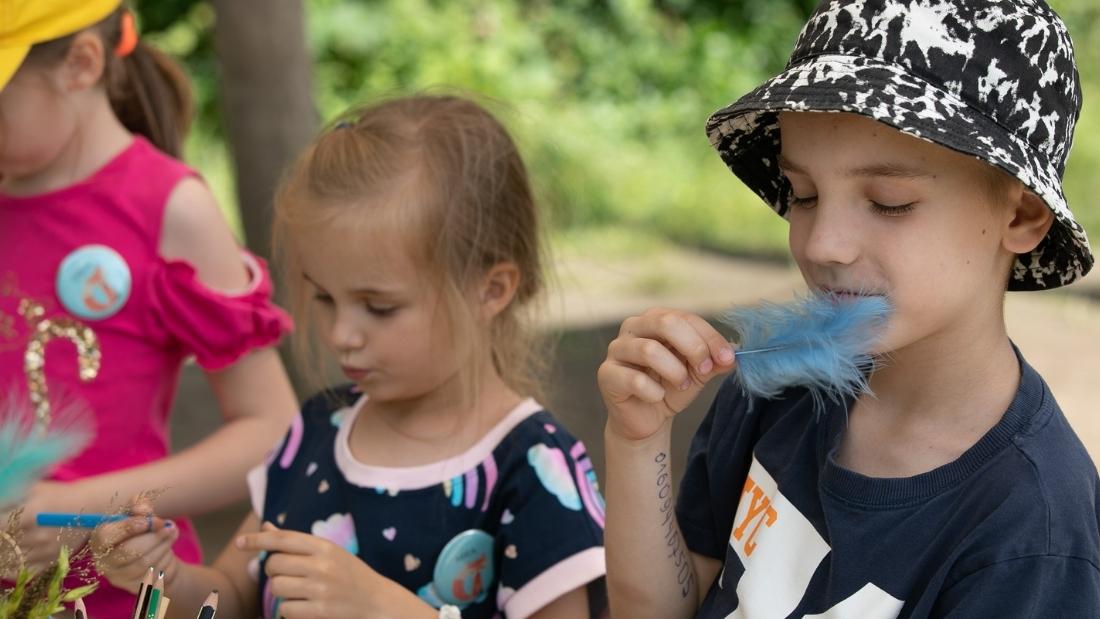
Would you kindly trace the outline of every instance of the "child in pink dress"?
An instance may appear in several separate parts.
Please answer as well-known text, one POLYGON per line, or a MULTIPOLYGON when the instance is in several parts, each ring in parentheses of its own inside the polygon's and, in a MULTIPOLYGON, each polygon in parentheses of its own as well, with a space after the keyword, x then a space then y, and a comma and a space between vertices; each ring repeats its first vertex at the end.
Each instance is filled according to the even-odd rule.
MULTIPOLYGON (((42 566, 58 556, 58 530, 35 528, 32 514, 45 511, 90 512, 118 510, 116 498, 163 489, 157 508, 177 524, 168 544, 183 561, 200 562, 199 542, 185 516, 214 509, 245 496, 244 473, 285 430, 296 409, 295 397, 273 346, 290 327, 289 317, 271 303, 271 282, 263 262, 238 248, 210 193, 194 171, 176 159, 186 120, 186 84, 165 57, 136 41, 132 18, 118 0, 77 0, 48 2, 6 1, 0 43, 0 393, 8 401, 24 403, 45 423, 66 405, 86 409, 96 435, 86 450, 54 471, 50 480, 33 487, 25 503, 22 541, 30 566, 42 566), (182 363, 192 356, 206 372, 227 423, 191 449, 171 456, 167 426, 182 363)), ((99 617, 128 617, 134 596, 104 582, 88 604, 99 617)), ((70 547, 84 542, 65 534, 70 547)))

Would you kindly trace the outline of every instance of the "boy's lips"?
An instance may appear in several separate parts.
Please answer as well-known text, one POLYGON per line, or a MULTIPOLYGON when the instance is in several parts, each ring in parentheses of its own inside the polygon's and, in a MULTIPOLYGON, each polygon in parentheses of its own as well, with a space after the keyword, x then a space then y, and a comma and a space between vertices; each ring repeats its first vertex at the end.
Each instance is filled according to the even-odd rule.
POLYGON ((882 296, 880 293, 864 289, 851 289, 827 287, 822 286, 820 290, 829 295, 844 298, 861 297, 878 296, 882 296))

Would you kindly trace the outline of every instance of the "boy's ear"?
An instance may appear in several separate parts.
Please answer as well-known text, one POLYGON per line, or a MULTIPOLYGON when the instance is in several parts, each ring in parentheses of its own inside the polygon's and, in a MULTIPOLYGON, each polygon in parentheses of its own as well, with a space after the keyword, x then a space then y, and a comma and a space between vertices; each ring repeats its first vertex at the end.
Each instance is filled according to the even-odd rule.
POLYGON ((478 290, 479 314, 482 320, 488 321, 504 310, 511 302, 515 296, 521 279, 519 268, 513 262, 501 262, 492 266, 483 276, 478 290))
POLYGON ((69 91, 76 91, 89 89, 99 83, 104 73, 106 61, 104 43, 98 35, 88 29, 75 34, 62 64, 63 78, 64 87, 69 91))
POLYGON ((1031 252, 1045 237, 1054 222, 1054 214, 1040 198, 1020 183, 1012 193, 1012 198, 1008 202, 1009 206, 1003 244, 1005 249, 1015 254, 1025 254, 1031 252))

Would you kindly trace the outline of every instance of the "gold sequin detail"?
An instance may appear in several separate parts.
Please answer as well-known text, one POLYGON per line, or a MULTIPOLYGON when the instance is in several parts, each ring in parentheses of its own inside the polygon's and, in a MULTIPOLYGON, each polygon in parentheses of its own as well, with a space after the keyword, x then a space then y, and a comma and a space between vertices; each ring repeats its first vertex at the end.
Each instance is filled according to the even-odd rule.
POLYGON ((49 341, 56 338, 66 339, 74 344, 77 350, 80 381, 88 382, 97 377, 100 368, 101 354, 98 340, 93 330, 79 321, 66 317, 43 319, 45 312, 44 306, 28 299, 22 299, 19 305, 19 312, 28 322, 31 332, 24 355, 24 370, 28 383, 29 397, 34 406, 38 427, 43 430, 48 427, 51 420, 51 410, 45 373, 45 348, 49 341))

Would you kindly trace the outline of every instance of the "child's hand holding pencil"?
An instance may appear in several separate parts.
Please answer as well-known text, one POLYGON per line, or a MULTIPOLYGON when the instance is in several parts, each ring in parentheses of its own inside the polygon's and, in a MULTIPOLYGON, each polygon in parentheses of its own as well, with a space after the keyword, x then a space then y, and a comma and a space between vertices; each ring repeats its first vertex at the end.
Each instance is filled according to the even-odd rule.
POLYGON ((179 536, 179 532, 172 522, 154 515, 152 506, 144 502, 137 502, 131 507, 129 518, 103 524, 95 529, 90 542, 97 561, 97 569, 114 586, 136 593, 143 578, 152 566, 158 572, 163 571, 167 580, 171 581, 178 569, 178 560, 171 549, 179 536))

